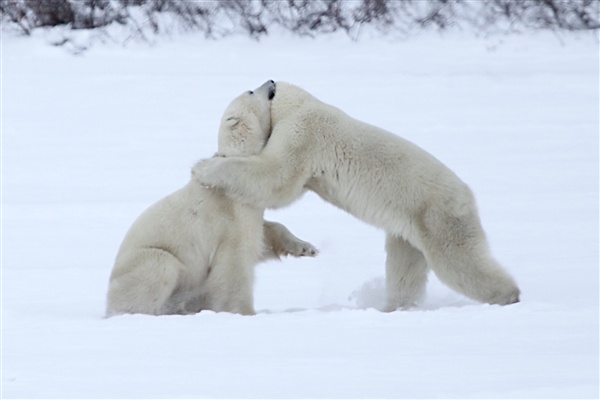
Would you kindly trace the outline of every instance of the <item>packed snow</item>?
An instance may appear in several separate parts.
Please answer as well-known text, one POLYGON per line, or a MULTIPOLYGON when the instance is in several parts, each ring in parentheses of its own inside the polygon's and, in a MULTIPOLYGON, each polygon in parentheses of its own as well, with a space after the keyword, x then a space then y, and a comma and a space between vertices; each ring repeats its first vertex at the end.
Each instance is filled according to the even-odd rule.
POLYGON ((154 43, 98 44, 78 55, 47 44, 46 38, 2 37, 2 398, 599 398, 598 203, 599 94, 598 39, 591 36, 528 34, 483 39, 457 33, 444 35, 425 34, 401 41, 367 37, 355 42, 337 34, 310 40, 278 35, 258 41, 237 37, 213 41, 195 35, 179 36, 154 43), (431 274, 425 301, 411 311, 378 312, 384 299, 384 234, 308 193, 287 209, 267 211, 265 218, 285 223, 297 236, 318 246, 318 257, 264 263, 256 269, 255 304, 258 314, 250 317, 205 311, 193 316, 123 316, 104 318, 105 294, 116 251, 128 227, 146 207, 187 183, 193 163, 216 152, 219 119, 229 101, 244 90, 255 88, 268 79, 284 80, 298 85, 357 118, 397 133, 434 154, 467 182, 477 196, 481 218, 495 256, 515 278, 522 289, 521 303, 504 307, 476 303, 445 287, 431 274))

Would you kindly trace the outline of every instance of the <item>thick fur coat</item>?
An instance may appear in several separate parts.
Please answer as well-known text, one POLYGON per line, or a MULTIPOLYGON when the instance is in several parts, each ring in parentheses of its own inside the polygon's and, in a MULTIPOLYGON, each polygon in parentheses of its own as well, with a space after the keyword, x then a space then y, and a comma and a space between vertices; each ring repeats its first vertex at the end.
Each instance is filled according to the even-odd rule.
MULTIPOLYGON (((137 219, 127 233, 118 252, 110 279, 107 298, 107 316, 125 313, 164 314, 188 314, 206 310, 222 311, 244 314, 254 314, 253 297, 254 266, 259 261, 284 255, 303 256, 314 256, 317 250, 310 244, 295 237, 283 225, 263 220, 264 208, 235 201, 219 188, 208 188, 192 178, 187 185, 153 205, 137 219)), ((244 156, 258 153, 263 148, 271 131, 270 108, 275 86, 272 82, 267 82, 254 92, 245 92, 232 102, 223 115, 219 132, 219 157, 244 156)))
POLYGON ((491 256, 472 192, 452 171, 434 157, 414 144, 382 129, 354 119, 335 107, 322 102, 299 87, 283 82, 277 82, 277 95, 271 106, 272 133, 262 152, 255 156, 207 160, 194 167, 193 175, 201 183, 225 190, 228 194, 242 202, 262 208, 277 208, 287 206, 300 197, 305 190, 312 190, 325 200, 366 222, 386 230, 386 262, 387 310, 410 307, 423 295, 429 268, 447 285, 473 299, 493 304, 510 304, 519 301, 520 292, 514 280, 491 256))

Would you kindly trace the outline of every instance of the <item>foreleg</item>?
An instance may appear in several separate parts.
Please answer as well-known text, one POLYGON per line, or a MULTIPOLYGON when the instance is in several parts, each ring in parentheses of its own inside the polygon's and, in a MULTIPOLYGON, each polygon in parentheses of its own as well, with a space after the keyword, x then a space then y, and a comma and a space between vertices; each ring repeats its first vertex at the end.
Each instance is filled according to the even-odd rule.
POLYGON ((295 168, 278 158, 262 155, 247 157, 215 157, 201 161, 192 168, 192 177, 202 184, 211 187, 221 188, 229 195, 243 203, 252 205, 259 208, 279 208, 289 205, 304 193, 304 185, 311 176, 299 168, 295 168))
POLYGON ((264 221, 263 227, 264 231, 264 250, 260 260, 274 259, 278 259, 282 256, 291 255, 295 257, 301 257, 306 256, 313 257, 318 254, 318 250, 311 244, 300 239, 295 236, 282 224, 268 221, 264 221))

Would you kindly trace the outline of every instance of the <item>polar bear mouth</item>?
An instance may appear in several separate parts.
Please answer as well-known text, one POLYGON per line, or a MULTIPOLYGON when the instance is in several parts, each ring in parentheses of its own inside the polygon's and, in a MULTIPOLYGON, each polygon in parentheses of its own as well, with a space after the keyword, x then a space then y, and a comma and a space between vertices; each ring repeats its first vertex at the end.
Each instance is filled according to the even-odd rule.
POLYGON ((268 100, 272 100, 275 96, 276 92, 276 86, 274 83, 273 85, 269 87, 268 92, 268 100))

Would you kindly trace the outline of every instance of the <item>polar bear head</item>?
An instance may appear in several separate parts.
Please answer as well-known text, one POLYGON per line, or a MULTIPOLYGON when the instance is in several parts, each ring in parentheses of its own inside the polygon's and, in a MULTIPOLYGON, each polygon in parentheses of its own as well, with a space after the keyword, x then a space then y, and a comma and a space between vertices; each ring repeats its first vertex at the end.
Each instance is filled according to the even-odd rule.
POLYGON ((271 132, 271 101, 275 96, 275 84, 271 79, 254 91, 246 91, 232 101, 226 109, 221 120, 218 138, 218 151, 217 155, 226 157, 231 156, 246 156, 258 154, 265 146, 271 132))

